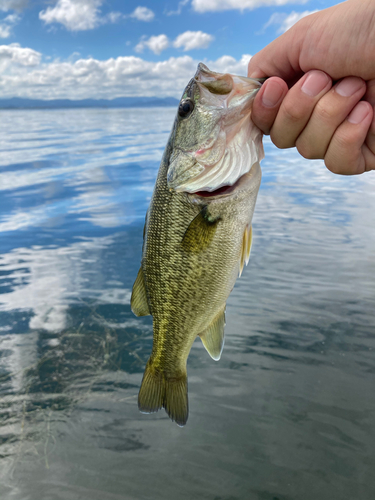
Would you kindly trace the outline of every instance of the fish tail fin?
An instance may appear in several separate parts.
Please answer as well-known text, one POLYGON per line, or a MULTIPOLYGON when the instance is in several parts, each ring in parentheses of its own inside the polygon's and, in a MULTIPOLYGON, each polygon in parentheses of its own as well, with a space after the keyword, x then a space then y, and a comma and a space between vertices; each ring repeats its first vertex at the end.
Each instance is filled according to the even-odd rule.
POLYGON ((153 413, 158 411, 163 405, 165 390, 165 380, 162 373, 154 370, 149 360, 146 366, 141 385, 138 397, 138 406, 140 411, 144 413, 153 413))
POLYGON ((169 417, 181 427, 186 424, 188 417, 188 398, 187 375, 186 371, 178 377, 174 378, 166 378, 165 395, 163 405, 169 417))
POLYGON ((186 371, 176 376, 171 377, 162 372, 155 369, 149 360, 146 367, 138 397, 138 406, 140 411, 144 413, 152 413, 156 412, 161 408, 165 408, 168 416, 180 426, 184 426, 188 418, 188 402, 187 379, 187 375, 186 371))

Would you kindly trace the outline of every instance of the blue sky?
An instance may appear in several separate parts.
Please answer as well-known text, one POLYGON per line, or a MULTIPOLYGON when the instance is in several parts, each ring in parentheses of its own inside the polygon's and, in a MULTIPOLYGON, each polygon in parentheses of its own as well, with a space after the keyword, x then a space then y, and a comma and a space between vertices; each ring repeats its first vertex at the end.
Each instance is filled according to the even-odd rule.
POLYGON ((181 0, 152 1, 88 0, 0 0, 0 97, 65 98, 112 98, 122 96, 151 95, 179 97, 185 84, 194 72, 196 65, 200 60, 204 61, 214 70, 246 74, 246 66, 250 57, 282 33, 303 15, 339 3, 331 0, 181 0))

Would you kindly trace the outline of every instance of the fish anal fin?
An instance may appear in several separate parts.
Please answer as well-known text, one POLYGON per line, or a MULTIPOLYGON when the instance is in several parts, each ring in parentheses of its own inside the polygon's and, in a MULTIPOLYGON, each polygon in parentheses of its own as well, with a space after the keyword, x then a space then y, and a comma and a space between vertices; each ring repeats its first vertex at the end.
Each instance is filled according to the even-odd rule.
POLYGON ((221 219, 220 218, 211 218, 208 212, 207 205, 200 212, 192 221, 188 227, 183 237, 181 245, 184 250, 190 252, 198 253, 207 249, 211 243, 216 232, 217 225, 221 219))
POLYGON ((187 377, 186 371, 174 377, 168 376, 164 373, 154 369, 151 361, 149 361, 146 366, 138 398, 138 406, 140 411, 144 413, 152 413, 156 412, 161 408, 165 408, 166 412, 171 420, 176 422, 181 427, 186 424, 188 417, 188 400, 187 377))
POLYGON ((208 327, 199 336, 201 339, 204 346, 211 357, 213 359, 217 362, 220 358, 224 345, 224 338, 225 316, 225 305, 224 307, 215 318, 208 327))
POLYGON ((241 252, 240 258, 239 275, 240 276, 241 276, 243 269, 243 268, 245 264, 247 265, 249 261, 252 243, 252 226, 248 224, 245 228, 243 236, 241 252))
POLYGON ((133 312, 136 316, 146 316, 151 314, 149 309, 149 305, 148 305, 146 288, 142 266, 139 270, 137 277, 133 286, 132 294, 131 299, 131 308, 133 312))

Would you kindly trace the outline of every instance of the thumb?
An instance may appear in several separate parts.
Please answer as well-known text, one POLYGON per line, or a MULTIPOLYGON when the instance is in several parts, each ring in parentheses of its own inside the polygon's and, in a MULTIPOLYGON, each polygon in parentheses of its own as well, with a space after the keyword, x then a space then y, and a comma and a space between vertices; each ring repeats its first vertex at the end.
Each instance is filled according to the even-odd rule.
POLYGON ((251 58, 248 67, 248 76, 252 78, 261 78, 274 76, 278 76, 286 81, 296 80, 303 74, 299 62, 303 35, 299 35, 300 30, 293 29, 294 27, 276 39, 263 49, 251 58))

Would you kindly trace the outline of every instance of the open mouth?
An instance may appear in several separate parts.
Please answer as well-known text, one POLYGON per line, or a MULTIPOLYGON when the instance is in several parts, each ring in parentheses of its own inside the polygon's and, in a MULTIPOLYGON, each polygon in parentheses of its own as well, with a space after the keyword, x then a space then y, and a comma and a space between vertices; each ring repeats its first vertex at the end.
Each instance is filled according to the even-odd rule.
POLYGON ((228 195, 235 191, 243 179, 247 174, 246 173, 240 177, 233 185, 226 185, 222 186, 215 190, 209 191, 198 191, 193 193, 189 193, 189 194, 194 195, 201 197, 207 198, 228 195))

